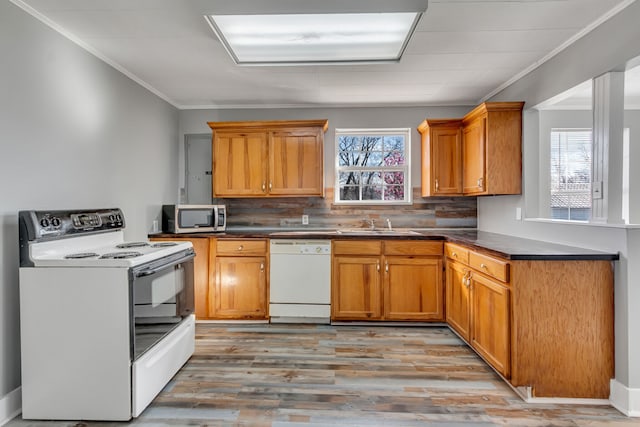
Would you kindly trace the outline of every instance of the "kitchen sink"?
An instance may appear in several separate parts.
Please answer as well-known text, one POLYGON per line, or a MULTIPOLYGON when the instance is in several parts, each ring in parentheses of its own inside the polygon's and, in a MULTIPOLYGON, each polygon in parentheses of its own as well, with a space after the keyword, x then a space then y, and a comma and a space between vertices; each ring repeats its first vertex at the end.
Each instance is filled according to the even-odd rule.
POLYGON ((362 228, 360 229, 341 229, 337 230, 337 234, 348 235, 383 235, 390 236, 399 235, 397 236, 406 235, 420 235, 420 233, 412 230, 402 229, 366 229, 362 228))

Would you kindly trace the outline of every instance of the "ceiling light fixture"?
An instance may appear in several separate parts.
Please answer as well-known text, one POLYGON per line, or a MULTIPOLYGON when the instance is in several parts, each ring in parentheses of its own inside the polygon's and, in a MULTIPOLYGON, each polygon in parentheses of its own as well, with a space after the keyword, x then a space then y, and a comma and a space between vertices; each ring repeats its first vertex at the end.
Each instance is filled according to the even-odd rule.
MULTIPOLYGON (((376 1, 372 2, 366 7, 355 8, 351 7, 335 12, 314 10, 310 13, 290 12, 268 13, 230 13, 210 14, 205 16, 212 29, 236 64, 243 65, 308 65, 331 64, 386 63, 399 61, 414 30, 422 14, 426 8, 426 0, 420 0, 423 10, 394 10, 372 11, 376 1)), ((415 5, 416 1, 412 1, 412 9, 416 9, 415 5)))

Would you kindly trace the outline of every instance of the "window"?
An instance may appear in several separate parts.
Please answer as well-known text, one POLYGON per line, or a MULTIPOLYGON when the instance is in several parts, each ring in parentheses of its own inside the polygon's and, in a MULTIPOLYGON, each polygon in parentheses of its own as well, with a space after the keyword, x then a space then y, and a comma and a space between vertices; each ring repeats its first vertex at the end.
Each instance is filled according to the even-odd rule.
POLYGON ((410 168, 410 129, 336 129, 336 170, 335 203, 374 204, 406 204, 411 203, 410 168))
POLYGON ((592 144, 592 129, 552 129, 550 141, 550 198, 551 218, 555 219, 576 220, 586 221, 590 219, 592 202, 591 195, 592 144))

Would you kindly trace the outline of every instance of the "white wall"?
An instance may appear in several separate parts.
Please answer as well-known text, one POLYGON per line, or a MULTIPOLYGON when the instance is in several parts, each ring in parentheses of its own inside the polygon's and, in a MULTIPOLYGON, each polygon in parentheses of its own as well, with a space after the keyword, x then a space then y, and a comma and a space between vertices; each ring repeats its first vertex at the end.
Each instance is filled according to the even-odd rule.
POLYGON ((144 238, 162 203, 175 202, 177 193, 178 119, 177 110, 24 12, 6 0, 0 0, 0 425, 7 414, 2 413, 10 394, 20 386, 17 211, 21 209, 50 209, 108 207, 122 207, 127 221, 126 237, 130 239, 144 238))
MULTIPOLYGON (((527 111, 524 115, 523 150, 524 196, 499 196, 478 199, 478 225, 481 230, 611 251, 620 252, 620 261, 616 263, 615 298, 615 380, 626 392, 627 402, 613 402, 620 407, 627 406, 627 413, 640 415, 640 343, 640 286, 638 282, 640 271, 636 266, 640 265, 640 233, 632 229, 582 225, 575 225, 515 220, 515 207, 525 207, 531 212, 530 197, 535 199, 539 178, 539 145, 538 112, 527 111)), ((614 69, 624 69, 625 63, 640 54, 640 25, 640 2, 634 2, 619 14, 613 17, 567 49, 495 96, 491 101, 526 101, 525 110, 582 82, 614 69)))

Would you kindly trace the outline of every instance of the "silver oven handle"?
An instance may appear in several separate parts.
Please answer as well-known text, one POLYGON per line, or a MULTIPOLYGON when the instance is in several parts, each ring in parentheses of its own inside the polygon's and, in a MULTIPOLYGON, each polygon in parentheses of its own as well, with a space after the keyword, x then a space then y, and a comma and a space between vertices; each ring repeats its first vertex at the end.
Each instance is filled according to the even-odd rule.
POLYGON ((168 265, 166 264, 158 266, 154 268, 149 268, 145 269, 135 272, 135 277, 137 278, 150 276, 160 271, 166 270, 168 268, 173 266, 175 268, 181 268, 181 263, 190 260, 194 258, 194 253, 190 253, 180 258, 168 265))

